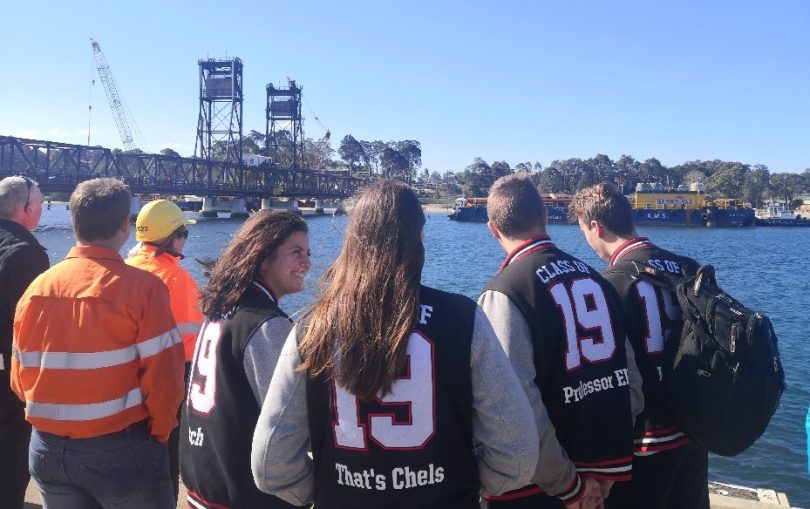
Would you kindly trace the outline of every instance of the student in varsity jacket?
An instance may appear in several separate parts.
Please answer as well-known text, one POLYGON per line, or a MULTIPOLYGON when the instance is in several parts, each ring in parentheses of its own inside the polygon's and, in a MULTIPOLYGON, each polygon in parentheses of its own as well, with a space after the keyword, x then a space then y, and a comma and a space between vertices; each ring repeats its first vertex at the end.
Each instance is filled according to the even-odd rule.
POLYGON ((315 302, 290 335, 281 354, 254 434, 252 468, 258 488, 299 506, 314 501, 318 509, 379 508, 478 508, 480 489, 498 494, 527 484, 535 470, 538 442, 529 405, 485 315, 471 299, 420 285, 424 254, 422 235, 425 218, 416 194, 406 185, 395 181, 381 181, 370 186, 360 197, 351 214, 342 250, 324 275, 315 302))
POLYGON ((287 508, 292 506, 277 498, 259 491, 254 484, 250 468, 251 443, 254 429, 279 353, 293 324, 278 305, 283 296, 301 291, 310 265, 307 225, 303 219, 293 213, 264 211, 252 215, 227 246, 213 267, 209 280, 203 291, 201 305, 205 320, 195 347, 187 398, 183 411, 180 460, 182 480, 187 488, 189 507, 218 509, 228 506, 236 509, 287 508))
POLYGON ((608 262, 608 268, 603 274, 619 293, 630 339, 643 380, 645 409, 635 422, 635 451, 632 482, 615 487, 606 503, 607 508, 692 509, 709 509, 707 477, 708 461, 707 452, 692 442, 673 424, 664 407, 662 384, 662 366, 664 345, 681 314, 674 295, 651 284, 611 270, 620 262, 638 262, 672 274, 696 273, 698 262, 663 249, 636 233, 629 201, 614 185, 603 183, 582 190, 576 194, 569 207, 569 214, 577 220, 587 242, 598 256, 608 262))
POLYGON ((512 175, 497 179, 488 196, 488 228, 508 254, 496 275, 488 284, 479 300, 512 364, 533 408, 540 439, 540 456, 533 485, 506 495, 484 497, 489 508, 552 508, 599 507, 615 481, 628 481, 631 475, 633 413, 638 413, 642 406, 640 379, 627 342, 618 296, 612 287, 591 267, 558 248, 547 235, 545 228, 545 207, 537 189, 526 176, 512 175))

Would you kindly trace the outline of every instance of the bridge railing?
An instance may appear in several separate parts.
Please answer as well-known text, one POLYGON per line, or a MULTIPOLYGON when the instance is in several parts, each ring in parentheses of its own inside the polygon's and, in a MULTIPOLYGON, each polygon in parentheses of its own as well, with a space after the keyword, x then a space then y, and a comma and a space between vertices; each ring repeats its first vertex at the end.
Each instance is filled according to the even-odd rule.
POLYGON ((130 153, 99 147, 76 145, 49 141, 0 136, 0 178, 16 174, 27 176, 37 181, 44 192, 70 192, 82 181, 99 177, 116 177, 127 183, 132 193, 189 194, 206 196, 343 198, 353 195, 367 180, 312 170, 284 168, 268 163, 255 167, 231 162, 179 157, 170 155, 130 153))

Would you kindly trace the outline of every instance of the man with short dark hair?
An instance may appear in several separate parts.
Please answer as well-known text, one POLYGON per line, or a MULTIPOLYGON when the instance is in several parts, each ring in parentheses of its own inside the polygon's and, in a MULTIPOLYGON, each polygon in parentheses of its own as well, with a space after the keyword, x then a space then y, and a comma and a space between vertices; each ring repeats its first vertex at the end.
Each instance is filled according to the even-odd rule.
POLYGON ((102 507, 173 509, 174 504, 166 440, 177 423, 176 414, 183 392, 183 346, 171 314, 167 288, 154 274, 126 265, 118 252, 129 237, 130 194, 123 183, 113 178, 98 178, 80 183, 69 200, 76 243, 64 260, 39 276, 24 293, 16 309, 10 386, 25 403, 26 418, 33 426, 29 458, 31 474, 39 488, 45 507, 102 507))
POLYGON ((0 433, 0 501, 9 509, 23 508, 25 491, 29 481, 28 460, 28 450, 31 428, 25 419, 23 405, 10 388, 9 383, 14 312, 18 301, 30 283, 50 266, 45 249, 30 232, 38 225, 42 211, 42 194, 36 182, 24 176, 11 176, 0 180, 0 433))
POLYGON ((569 215, 578 220, 580 228, 588 243, 597 255, 609 263, 603 275, 619 292, 629 338, 643 379, 645 408, 635 421, 635 447, 632 482, 614 487, 605 507, 627 509, 641 507, 648 509, 709 509, 707 477, 708 452, 690 441, 678 428, 666 412, 662 385, 664 346, 682 316, 674 294, 615 269, 618 263, 637 262, 678 276, 697 271, 699 263, 656 246, 648 239, 637 234, 634 225, 631 206, 627 198, 613 184, 601 183, 579 191, 574 197, 569 207, 569 215))
POLYGON ((639 380, 627 348, 620 304, 614 290, 594 269, 555 246, 545 231, 545 206, 537 189, 527 177, 511 175, 497 179, 490 190, 487 203, 490 231, 508 254, 497 274, 488 284, 479 300, 511 362, 533 407, 540 439, 540 456, 532 486, 498 497, 484 497, 490 508, 597 508, 614 482, 630 480, 632 460, 632 409, 641 409, 639 380))

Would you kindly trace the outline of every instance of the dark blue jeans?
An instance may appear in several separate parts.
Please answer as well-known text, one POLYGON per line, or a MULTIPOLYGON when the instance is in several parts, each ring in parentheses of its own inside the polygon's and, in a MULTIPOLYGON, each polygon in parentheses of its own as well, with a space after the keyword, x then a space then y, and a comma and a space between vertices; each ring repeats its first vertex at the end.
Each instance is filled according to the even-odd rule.
POLYGON ((173 509, 175 505, 170 477, 167 445, 156 442, 151 436, 146 423, 138 423, 122 431, 89 439, 72 439, 34 430, 31 437, 29 460, 30 472, 40 491, 45 509, 145 509, 173 509))

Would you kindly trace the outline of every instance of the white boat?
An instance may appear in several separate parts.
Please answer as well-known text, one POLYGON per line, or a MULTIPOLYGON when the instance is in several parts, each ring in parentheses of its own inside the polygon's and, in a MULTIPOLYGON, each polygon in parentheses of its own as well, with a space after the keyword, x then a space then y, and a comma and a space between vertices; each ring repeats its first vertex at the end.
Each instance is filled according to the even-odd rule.
POLYGON ((769 220, 796 220, 796 215, 785 204, 781 203, 769 202, 764 209, 757 209, 756 216, 758 219, 769 220))

